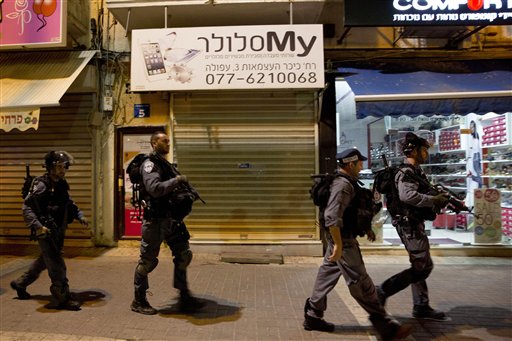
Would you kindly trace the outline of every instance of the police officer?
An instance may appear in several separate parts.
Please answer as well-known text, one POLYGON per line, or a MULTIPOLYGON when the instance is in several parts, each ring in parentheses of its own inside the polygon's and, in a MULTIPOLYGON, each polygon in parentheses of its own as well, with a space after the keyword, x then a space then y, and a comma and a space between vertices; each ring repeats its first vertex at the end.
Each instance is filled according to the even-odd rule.
POLYGON ((47 172, 43 175, 35 178, 32 187, 23 204, 23 214, 25 222, 31 230, 33 239, 37 239, 40 250, 40 255, 23 275, 9 284, 16 291, 19 299, 30 299, 30 295, 26 290, 27 286, 34 282, 43 270, 47 269, 51 282, 50 291, 57 304, 52 308, 71 310, 80 310, 80 303, 71 298, 66 271, 66 266, 62 254, 66 226, 75 219, 79 220, 83 225, 87 226, 88 222, 81 211, 72 200, 68 192, 69 186, 65 178, 65 174, 73 160, 72 156, 64 151, 51 151, 44 157, 47 172))
POLYGON ((439 194, 435 196, 428 194, 429 189, 407 174, 413 174, 426 180, 426 176, 419 165, 428 161, 428 150, 430 146, 427 140, 408 132, 401 148, 407 160, 400 167, 401 171, 396 172, 395 181, 398 190, 400 213, 392 218, 392 222, 396 229, 409 255, 411 267, 385 280, 377 289, 381 305, 385 304, 387 297, 391 296, 411 285, 414 305, 413 312, 414 317, 441 321, 446 319, 444 312, 432 309, 429 303, 429 298, 426 280, 433 268, 433 263, 430 253, 429 241, 425 232, 425 220, 434 220, 435 216, 433 208, 441 208, 447 205, 449 197, 444 194, 439 194))
POLYGON ((180 297, 178 303, 179 310, 183 312, 192 312, 202 307, 203 303, 192 296, 189 291, 187 281, 187 268, 192 259, 192 252, 189 246, 190 235, 182 219, 171 215, 172 207, 169 198, 172 191, 181 183, 187 183, 186 175, 178 175, 177 169, 164 158, 170 151, 170 140, 168 135, 159 130, 152 135, 150 141, 153 151, 150 156, 141 166, 140 172, 142 177, 141 196, 144 200, 145 204, 142 229, 142 237, 140 251, 140 258, 136 267, 134 277, 135 297, 131 305, 131 310, 143 314, 149 315, 156 314, 157 310, 150 305, 146 298, 146 292, 149 287, 148 274, 155 269, 158 263, 158 257, 161 243, 164 239, 172 251, 174 266, 174 287, 180 291, 180 297))
MULTIPOLYGON (((322 318, 327 307, 327 295, 336 285, 342 274, 352 296, 367 312, 374 327, 384 340, 399 339, 407 336, 410 332, 410 327, 404 326, 389 316, 379 302, 374 285, 366 270, 356 237, 356 227, 352 223, 357 220, 354 215, 357 211, 353 205, 356 193, 352 182, 356 182, 363 165, 362 161, 368 160, 355 148, 351 148, 337 154, 339 176, 335 178, 331 186, 331 194, 324 214, 325 224, 328 228, 327 239, 327 247, 323 262, 319 269, 314 286, 312 295, 306 301, 304 309, 305 319, 303 325, 306 330, 314 330, 332 332, 336 327, 322 318)), ((370 230, 366 235, 369 241, 375 241, 375 234, 370 230)))

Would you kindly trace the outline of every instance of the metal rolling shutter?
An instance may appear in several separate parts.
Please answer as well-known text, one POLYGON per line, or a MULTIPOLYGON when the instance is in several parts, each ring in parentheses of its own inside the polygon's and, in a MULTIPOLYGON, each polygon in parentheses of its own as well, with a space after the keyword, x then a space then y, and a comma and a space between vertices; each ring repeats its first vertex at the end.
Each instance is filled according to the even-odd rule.
POLYGON ((271 92, 241 92, 175 94, 173 101, 173 115, 172 136, 174 140, 174 158, 181 172, 189 177, 191 183, 196 187, 207 204, 197 201, 190 216, 185 219, 194 240, 307 240, 318 239, 315 208, 309 198, 310 174, 315 173, 316 143, 315 106, 313 93, 285 91, 271 92))
MULTIPOLYGON (((63 96, 60 107, 41 108, 39 127, 38 131, 30 130, 22 132, 15 130, 6 133, 0 132, 1 143, 0 148, 0 190, 2 194, 0 198, 0 238, 28 236, 29 232, 24 223, 21 211, 22 201, 20 193, 25 174, 25 163, 29 162, 32 175, 41 175, 45 172, 42 167, 44 155, 51 150, 67 150, 74 158, 75 163, 71 166, 66 175, 71 189, 70 193, 73 199, 90 220, 92 212, 92 139, 89 127, 89 115, 93 107, 93 94, 72 94, 63 96)), ((67 238, 90 239, 90 227, 86 228, 74 221, 69 227, 66 233, 67 238)))

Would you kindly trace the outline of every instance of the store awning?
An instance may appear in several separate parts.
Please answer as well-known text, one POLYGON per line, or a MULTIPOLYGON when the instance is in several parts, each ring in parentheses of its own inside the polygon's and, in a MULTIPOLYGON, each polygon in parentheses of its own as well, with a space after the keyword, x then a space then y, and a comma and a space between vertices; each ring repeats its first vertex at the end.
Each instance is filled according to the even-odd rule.
POLYGON ((90 60, 95 55, 96 51, 67 51, 35 52, 17 52, 0 53, 0 113, 26 110, 28 112, 41 107, 58 106, 61 98, 90 60))
POLYGON ((405 73, 384 73, 380 70, 370 69, 340 68, 340 72, 355 94, 356 106, 356 114, 358 118, 373 116, 379 117, 388 116, 450 115, 455 113, 463 115, 471 113, 484 114, 489 112, 502 113, 512 111, 512 71, 500 70, 475 73, 441 73, 426 71, 421 71, 405 73))

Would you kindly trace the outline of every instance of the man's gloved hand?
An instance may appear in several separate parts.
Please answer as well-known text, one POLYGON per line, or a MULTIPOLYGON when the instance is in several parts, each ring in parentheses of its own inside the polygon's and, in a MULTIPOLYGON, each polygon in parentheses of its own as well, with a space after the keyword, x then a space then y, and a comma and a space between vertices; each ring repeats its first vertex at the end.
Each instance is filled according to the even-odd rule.
POLYGON ((449 199, 449 195, 445 194, 444 192, 433 197, 432 199, 435 207, 441 208, 445 207, 448 203, 449 199))
POLYGON ((51 231, 51 230, 44 226, 42 226, 36 230, 36 237, 39 238, 44 238, 49 235, 50 235, 51 231))
POLYGON ((374 232, 372 231, 374 230, 370 230, 366 232, 367 237, 368 241, 373 242, 376 240, 376 236, 374 232))
POLYGON ((180 175, 176 176, 177 183, 178 182, 182 182, 187 183, 188 181, 187 176, 185 175, 180 175))
POLYGON ((82 217, 81 217, 78 219, 83 226, 87 227, 89 224, 88 220, 86 219, 88 218, 82 217))

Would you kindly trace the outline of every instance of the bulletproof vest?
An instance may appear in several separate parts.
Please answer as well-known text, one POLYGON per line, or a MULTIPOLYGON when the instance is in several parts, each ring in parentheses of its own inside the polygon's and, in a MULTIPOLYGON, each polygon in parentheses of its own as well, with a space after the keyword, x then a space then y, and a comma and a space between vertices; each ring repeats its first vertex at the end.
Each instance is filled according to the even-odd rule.
MULTIPOLYGON (((47 173, 42 176, 36 177, 34 184, 35 186, 39 180, 45 184, 46 190, 36 197, 33 197, 32 200, 37 200, 38 207, 36 209, 34 204, 30 204, 33 209, 40 210, 37 214, 46 215, 50 215, 54 220, 57 226, 60 227, 63 225, 63 220, 70 202, 69 193, 69 186, 66 180, 61 180, 57 182, 52 182, 47 173)), ((73 219, 76 215, 75 212, 67 212, 68 218, 71 214, 73 219)))
MULTIPOLYGON (((422 220, 435 220, 436 215, 431 207, 419 207, 402 203, 400 203, 404 205, 406 214, 410 220, 418 220, 419 217, 422 220)), ((428 183, 428 179, 424 173, 420 169, 406 164, 403 164, 399 167, 403 168, 404 166, 409 168, 413 171, 415 175, 427 181, 428 183)), ((418 188, 418 192, 422 194, 427 194, 430 192, 430 188, 425 184, 420 183, 418 188)), ((406 174, 404 177, 408 176, 406 174)))
MULTIPOLYGON (((144 214, 145 216, 149 215, 151 217, 165 217, 170 209, 170 203, 167 196, 165 196, 158 198, 154 198, 148 194, 143 185, 140 188, 141 197, 148 203, 149 209, 145 207, 144 214)), ((159 156, 155 153, 151 153, 149 159, 151 161, 157 166, 160 175, 161 181, 166 181, 176 176, 172 171, 172 168, 168 166, 168 161, 159 156)), ((141 169, 143 166, 141 164, 141 169)))
POLYGON ((342 229, 341 234, 343 238, 354 238, 357 236, 364 236, 367 231, 371 230, 371 224, 374 214, 381 209, 374 206, 373 195, 371 191, 361 187, 357 181, 350 177, 342 173, 338 175, 345 178, 350 182, 354 189, 355 195, 348 206, 344 211, 343 218, 344 229, 342 229))

